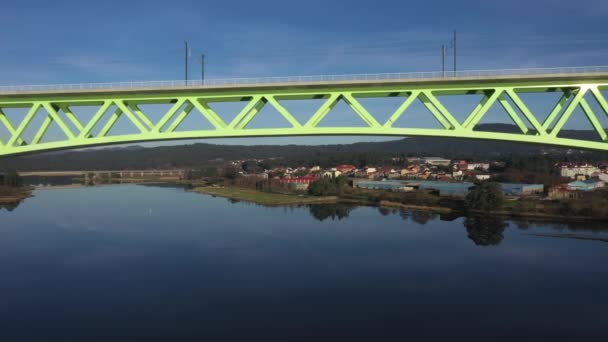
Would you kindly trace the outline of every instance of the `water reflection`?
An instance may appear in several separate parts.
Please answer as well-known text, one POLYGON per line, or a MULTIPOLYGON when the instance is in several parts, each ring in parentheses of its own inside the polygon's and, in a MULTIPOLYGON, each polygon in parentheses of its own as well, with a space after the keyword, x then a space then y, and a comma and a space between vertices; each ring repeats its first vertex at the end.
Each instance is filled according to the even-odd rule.
MULTIPOLYGON (((578 233, 603 233, 608 232, 608 222, 596 222, 592 221, 584 222, 545 221, 525 219, 512 219, 506 220, 500 217, 490 216, 477 216, 463 217, 457 213, 447 214, 439 214, 427 211, 410 210, 382 207, 376 207, 378 215, 385 217, 398 216, 404 221, 424 226, 438 220, 443 221, 453 221, 457 225, 462 225, 469 240, 477 246, 498 246, 504 241, 506 228, 510 226, 524 231, 532 229, 548 229, 560 232, 565 232, 569 234, 542 234, 532 231, 528 235, 540 237, 557 237, 574 239, 597 240, 581 234, 570 234, 571 232, 578 233)), ((283 208, 288 211, 294 211, 304 209, 308 209, 310 216, 319 222, 330 221, 339 221, 349 219, 353 211, 361 206, 345 203, 321 204, 287 206, 283 208)), ((140 185, 145 187, 176 188, 188 191, 187 187, 180 185, 157 183, 140 185)), ((24 201, 9 202, 0 204, 0 211, 4 210, 11 212, 19 207, 24 201)), ((231 199, 226 199, 227 202, 233 205, 261 207, 265 206, 250 202, 231 199)))
POLYGON ((22 201, 14 201, 16 202, 0 203, 0 211, 2 211, 4 209, 8 211, 8 212, 12 212, 14 210, 20 205, 22 201))
POLYGON ((328 219, 335 220, 340 220, 348 218, 351 211, 357 207, 353 205, 343 204, 320 204, 318 205, 310 205, 309 207, 310 213, 315 219, 320 221, 324 221, 328 219))
POLYGON ((608 221, 579 221, 581 222, 573 221, 558 221, 544 220, 546 221, 536 220, 516 219, 512 221, 519 230, 528 230, 532 226, 545 228, 560 231, 571 231, 599 233, 608 231, 608 221))
MULTIPOLYGON (((602 261, 608 259, 608 246, 605 242, 575 240, 551 229, 562 225, 507 221, 478 218, 461 218, 425 212, 342 204, 269 208, 164 187, 120 186, 39 190, 12 212, 0 211, 0 312, 0 341, 27 340, 90 340, 82 336, 99 334, 99 340, 144 340, 142 333, 160 340, 292 340, 295 333, 303 340, 364 340, 373 335, 378 340, 483 340, 504 333, 514 340, 605 340, 608 271, 602 261), (560 238, 532 236, 557 232, 560 238)), ((574 232, 570 235, 608 238, 600 223, 594 223, 596 234, 574 232)))
POLYGON ((504 240, 504 230, 508 225, 502 218, 489 216, 473 216, 471 217, 466 217, 463 222, 469 237, 477 246, 497 246, 504 240))
POLYGON ((50 177, 46 176, 22 176, 22 181, 25 186, 59 186, 74 185, 78 184, 83 185, 82 180, 76 177, 72 176, 54 176, 50 177))
POLYGON ((436 220, 439 215, 435 213, 431 212, 419 211, 405 211, 405 210, 400 212, 400 216, 405 220, 409 220, 420 225, 425 225, 432 221, 436 220))

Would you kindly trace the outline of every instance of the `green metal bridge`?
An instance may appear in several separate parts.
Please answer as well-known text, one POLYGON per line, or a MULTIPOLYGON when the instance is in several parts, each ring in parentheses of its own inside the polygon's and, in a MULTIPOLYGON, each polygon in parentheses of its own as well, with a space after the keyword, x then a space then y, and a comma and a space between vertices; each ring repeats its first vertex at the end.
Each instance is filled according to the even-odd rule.
POLYGON ((600 119, 608 115, 608 103, 601 91, 608 89, 608 67, 501 70, 426 73, 319 76, 198 81, 125 82, 115 83, 0 87, 0 128, 4 128, 5 136, 0 136, 0 156, 105 145, 167 140, 215 138, 342 135, 408 136, 429 136, 500 140, 601 150, 608 150, 607 135, 600 119), (501 106, 520 132, 510 133, 476 131, 476 127, 492 106, 501 106), (560 137, 560 133, 578 107, 599 136, 597 141, 591 141, 560 137), (419 100, 439 124, 439 128, 396 127, 394 123, 403 116, 408 117, 408 109, 419 100), (365 124, 358 128, 347 124, 337 127, 323 127, 320 123, 340 101, 348 105, 365 124), (438 98, 476 94, 481 100, 465 118, 458 120, 438 98), (387 119, 381 120, 362 105, 361 99, 399 97, 404 100, 387 119), (549 113, 534 113, 521 97, 523 93, 559 93, 559 98, 549 113), (248 126, 266 105, 273 108, 292 126, 285 128, 255 128, 248 126), (323 104, 304 121, 299 120, 283 105, 286 100, 323 100, 323 104), (212 107, 212 103, 239 102, 247 104, 233 119, 226 121, 212 107), (189 115, 200 115, 212 125, 210 129, 176 130, 189 115), (129 120, 137 129, 136 133, 112 134, 111 130, 121 117, 129 120), (169 108, 159 119, 153 120, 141 107, 150 104, 164 104, 169 108), (64 137, 49 140, 47 134, 52 124, 58 126, 64 137), (79 108, 96 106, 95 113, 85 121, 79 113, 79 108), (12 118, 6 112, 16 108, 27 108, 18 119, 12 118), (42 114, 44 120, 33 120, 42 114), (595 111, 590 104, 594 100, 595 111))

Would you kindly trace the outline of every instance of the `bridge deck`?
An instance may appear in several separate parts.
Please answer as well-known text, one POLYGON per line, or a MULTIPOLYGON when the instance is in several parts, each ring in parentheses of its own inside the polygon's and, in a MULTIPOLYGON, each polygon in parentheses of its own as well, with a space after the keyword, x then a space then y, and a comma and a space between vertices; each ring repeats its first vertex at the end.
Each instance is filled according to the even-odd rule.
POLYGON ((77 170, 55 171, 27 171, 19 172, 19 175, 23 177, 32 176, 48 177, 71 176, 80 176, 93 173, 94 174, 136 174, 153 175, 168 174, 172 175, 177 174, 181 174, 185 173, 185 170, 179 169, 170 169, 166 170, 77 170))
POLYGON ((101 94, 105 95, 176 93, 183 93, 195 91, 213 92, 218 91, 238 91, 279 89, 309 89, 332 88, 343 86, 367 88, 372 87, 392 86, 399 84, 414 86, 420 85, 481 84, 495 84, 519 82, 538 82, 583 81, 604 80, 608 79, 608 67, 597 67, 580 71, 574 71, 570 68, 565 68, 554 71, 542 73, 543 69, 529 69, 534 72, 525 72, 517 70, 501 71, 476 71, 457 72, 455 76, 453 72, 440 73, 432 72, 385 74, 279 77, 232 79, 222 79, 202 81, 154 81, 103 83, 46 85, 20 86, 0 86, 0 98, 4 98, 43 95, 86 95, 101 94))

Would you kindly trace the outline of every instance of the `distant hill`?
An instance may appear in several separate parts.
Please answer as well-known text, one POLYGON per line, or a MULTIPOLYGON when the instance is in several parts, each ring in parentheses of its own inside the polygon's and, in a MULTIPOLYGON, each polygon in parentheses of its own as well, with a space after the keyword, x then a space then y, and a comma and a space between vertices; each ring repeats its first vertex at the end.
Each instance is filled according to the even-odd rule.
MULTIPOLYGON (((20 170, 127 169, 199 167, 215 160, 278 159, 289 165, 308 165, 319 164, 323 166, 334 165, 338 163, 369 164, 376 163, 384 158, 397 155, 402 156, 416 156, 433 155, 454 158, 496 158, 507 155, 568 154, 581 154, 590 159, 608 159, 608 153, 588 151, 573 151, 569 149, 522 143, 468 139, 428 137, 411 137, 393 141, 327 145, 220 145, 201 143, 187 145, 146 148, 139 146, 116 147, 75 151, 66 151, 6 158, 0 159, 0 168, 14 168, 20 170)), ((517 132, 517 127, 505 124, 488 124, 479 126, 478 130, 501 132, 517 132)), ((563 131, 563 137, 594 140, 597 134, 592 131, 572 131, 563 131)))

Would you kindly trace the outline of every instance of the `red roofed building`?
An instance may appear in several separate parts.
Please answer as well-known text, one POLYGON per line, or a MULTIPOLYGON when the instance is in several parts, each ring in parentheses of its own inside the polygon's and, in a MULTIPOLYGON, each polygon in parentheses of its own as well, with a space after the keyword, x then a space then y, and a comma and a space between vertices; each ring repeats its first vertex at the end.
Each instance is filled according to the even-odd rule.
POLYGON ((344 165, 339 165, 335 167, 336 170, 341 172, 342 173, 348 173, 353 171, 357 168, 353 165, 342 164, 344 165))
POLYGON ((309 184, 313 182, 317 181, 321 178, 320 177, 314 176, 304 176, 306 177, 301 177, 285 178, 281 179, 280 182, 286 184, 294 184, 292 183, 301 184, 309 184))

